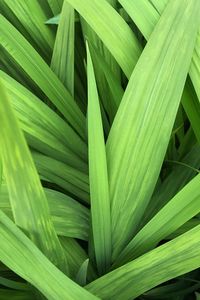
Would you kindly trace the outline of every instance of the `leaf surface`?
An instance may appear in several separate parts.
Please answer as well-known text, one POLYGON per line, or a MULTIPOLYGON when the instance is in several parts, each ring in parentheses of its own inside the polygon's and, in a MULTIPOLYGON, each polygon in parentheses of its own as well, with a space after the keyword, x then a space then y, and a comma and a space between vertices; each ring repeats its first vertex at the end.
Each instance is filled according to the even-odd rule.
POLYGON ((134 70, 125 92, 114 121, 108 138, 107 147, 108 170, 111 202, 113 252, 113 259, 117 258, 116 257, 127 243, 133 236, 142 217, 156 184, 168 144, 183 90, 193 51, 197 34, 200 5, 199 1, 171 1, 161 17, 157 25, 134 70), (180 43, 182 46, 182 51, 180 51, 180 43), (182 13, 187 9, 187 14, 182 13))

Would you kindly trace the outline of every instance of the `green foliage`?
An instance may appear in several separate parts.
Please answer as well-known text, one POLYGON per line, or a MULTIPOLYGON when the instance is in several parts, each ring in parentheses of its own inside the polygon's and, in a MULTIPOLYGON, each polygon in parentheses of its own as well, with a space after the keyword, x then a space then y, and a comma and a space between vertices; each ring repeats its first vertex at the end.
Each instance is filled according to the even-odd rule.
POLYGON ((158 299, 199 299, 200 291, 199 275, 200 261, 200 76, 200 4, 199 0, 33 0, 0 0, 0 222, 0 300, 44 299, 57 300, 103 299, 107 300, 158 299))

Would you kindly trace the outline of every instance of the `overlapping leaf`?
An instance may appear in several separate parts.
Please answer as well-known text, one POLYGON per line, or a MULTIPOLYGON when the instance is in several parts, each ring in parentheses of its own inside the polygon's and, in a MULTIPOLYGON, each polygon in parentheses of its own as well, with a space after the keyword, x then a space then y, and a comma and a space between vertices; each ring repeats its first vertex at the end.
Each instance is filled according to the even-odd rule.
POLYGON ((58 27, 57 32, 52 58, 51 64, 51 68, 65 86, 73 97, 74 93, 74 43, 75 35, 74 37, 75 26, 74 21, 75 23, 75 13, 73 8, 64 0, 58 27))
POLYGON ((65 271, 67 268, 67 263, 62 249, 53 226, 47 200, 42 187, 28 148, 22 133, 19 128, 18 123, 12 110, 5 90, 2 84, 0 86, 0 96, 1 100, 0 105, 0 118, 1 122, 0 141, 0 150, 8 189, 11 203, 11 206, 15 222, 19 226, 20 226, 39 248, 57 265, 65 271))
POLYGON ((13 22, 19 31, 23 27, 22 32, 32 43, 34 47, 40 51, 40 53, 44 54, 46 58, 50 57, 53 48, 54 40, 54 35, 50 28, 44 24, 47 17, 44 10, 40 7, 39 1, 34 1, 12 0, 4 0, 4 3, 7 7, 6 12, 10 9, 16 19, 20 23, 19 27, 16 21, 13 22))
POLYGON ((94 296, 76 284, 55 267, 38 249, 15 225, 0 211, 0 231, 1 239, 0 258, 2 262, 42 292, 48 299, 57 300, 64 299, 69 300, 73 299, 76 300, 85 299, 90 300, 100 299, 94 296))
POLYGON ((83 162, 87 160, 87 146, 70 126, 53 111, 32 93, 5 73, 0 70, 0 78, 6 87, 11 100, 12 105, 20 122, 21 128, 26 132, 28 141, 33 148, 43 153, 61 160, 81 170, 84 170, 87 174, 87 164, 83 162))
POLYGON ((174 197, 174 198, 165 205, 136 235, 122 252, 117 260, 117 264, 121 264, 129 261, 137 257, 154 248, 160 241, 180 227, 182 225, 200 212, 200 193, 199 189, 200 183, 200 173, 178 193, 174 197))
MULTIPOLYGON (((52 219, 57 235, 82 239, 87 240, 88 239, 89 225, 89 213, 88 209, 83 206, 73 199, 66 195, 49 189, 44 189, 47 199, 51 214, 52 219)), ((9 200, 9 197, 6 185, 2 185, 0 192, 0 209, 10 217, 13 218, 9 200)))
POLYGON ((53 182, 64 189, 69 193, 79 198, 87 203, 89 202, 89 182, 88 175, 69 166, 61 162, 49 157, 36 152, 32 152, 32 155, 37 168, 37 170, 41 177, 44 177, 50 181, 53 182))
POLYGON ((110 188, 112 223, 112 233, 114 253, 113 258, 120 252, 133 235, 149 201, 156 183, 162 164, 179 104, 190 63, 197 33, 200 3, 196 1, 178 1, 169 4, 156 27, 134 70, 116 116, 108 138, 107 146, 108 168, 110 188), (179 51, 181 43, 183 51, 179 51), (187 14, 182 13, 187 9, 187 14))
POLYGON ((84 119, 85 119, 82 113, 67 90, 64 87, 57 77, 49 67, 21 34, 17 31, 15 27, 1 15, 0 18, 0 44, 13 58, 24 70, 28 75, 40 88, 65 117, 66 119, 79 134, 85 139, 84 119))
POLYGON ((127 76, 129 78, 137 61, 141 50, 138 42, 136 38, 131 30, 125 22, 109 3, 105 0, 97 1, 99 0, 67 0, 80 14, 88 23, 93 29, 111 53, 127 76), (110 26, 110 21, 112 18, 112 26, 110 26))
MULTIPOLYGON (((133 1, 125 0, 118 0, 123 6, 141 31, 144 36, 148 40, 152 32, 160 17, 160 15, 164 10, 169 0, 163 0, 159 1, 155 0, 151 1, 147 0, 137 0, 133 1)), ((199 124, 200 120, 199 118, 200 102, 199 104, 200 94, 199 84, 200 78, 200 55, 199 57, 200 49, 200 33, 199 31, 197 38, 190 68, 190 75, 199 99, 197 99, 194 93, 190 84, 187 84, 183 94, 182 101, 183 105, 191 123, 194 129, 198 141, 200 140, 199 133, 199 124)))
POLYGON ((123 299, 125 300, 134 299, 145 292, 158 285, 164 282, 200 267, 200 256, 199 252, 200 246, 200 226, 198 226, 193 229, 173 240, 153 250, 133 261, 109 273, 86 286, 88 290, 103 299, 108 300, 119 300, 123 299))

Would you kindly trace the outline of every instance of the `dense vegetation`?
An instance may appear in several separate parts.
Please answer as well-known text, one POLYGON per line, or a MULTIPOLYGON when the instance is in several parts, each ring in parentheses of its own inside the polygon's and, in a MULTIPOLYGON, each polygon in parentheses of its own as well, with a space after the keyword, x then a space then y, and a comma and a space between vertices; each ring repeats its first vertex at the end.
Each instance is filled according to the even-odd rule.
POLYGON ((200 299, 200 187, 200 0, 7 0, 0 0, 0 222, 0 299, 96 300, 168 299, 173 300, 200 299))

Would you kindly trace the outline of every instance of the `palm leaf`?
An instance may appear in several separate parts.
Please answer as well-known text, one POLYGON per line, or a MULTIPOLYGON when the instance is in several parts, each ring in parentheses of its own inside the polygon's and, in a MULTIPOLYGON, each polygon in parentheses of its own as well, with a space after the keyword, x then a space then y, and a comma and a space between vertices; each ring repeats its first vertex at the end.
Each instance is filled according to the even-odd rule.
POLYGON ((51 219, 48 204, 31 156, 28 148, 15 116, 12 110, 6 93, 3 85, 0 85, 0 99, 1 97, 0 112, 1 124, 2 128, 0 134, 0 143, 1 155, 3 163, 5 176, 9 193, 14 219, 17 225, 21 227, 40 249, 57 265, 64 270, 66 270, 66 263, 65 256, 54 229, 51 219))
POLYGON ((60 14, 59 14, 55 16, 46 21, 45 24, 53 24, 58 25, 59 23, 60 18, 60 14))
POLYGON ((47 0, 48 3, 54 15, 56 15, 61 12, 63 0, 47 0))
POLYGON ((199 225, 200 225, 200 221, 199 218, 195 218, 197 217, 193 218, 185 223, 180 227, 172 233, 168 235, 168 236, 164 239, 169 240, 173 239, 190 230, 199 225))
POLYGON ((74 93, 74 37, 74 28, 75 16, 74 9, 64 0, 58 27, 57 32, 53 53, 51 64, 51 68, 61 81, 68 90, 73 97, 74 93))
POLYGON ((0 291, 0 296, 2 299, 3 300, 9 299, 16 300, 27 300, 27 299, 31 300, 35 300, 35 295, 30 291, 18 291, 14 290, 6 289, 1 288, 0 291))
POLYGON ((91 299, 99 299, 80 287, 71 280, 56 268, 39 250, 15 225, 14 223, 1 212, 0 213, 0 229, 1 239, 0 258, 2 262, 42 292, 48 299, 57 300, 64 299, 68 300, 72 299, 77 300, 83 299, 87 300, 91 299))
POLYGON ((200 267, 199 253, 200 245, 200 226, 198 226, 193 229, 173 240, 153 250, 133 261, 109 273, 86 286, 88 290, 103 299, 108 300, 119 300, 123 299, 125 300, 134 299, 145 292, 158 285, 171 279, 200 267))
POLYGON ((126 75, 129 78, 137 61, 141 50, 138 42, 136 38, 133 33, 123 19, 119 15, 111 5, 105 0, 97 1, 99 0, 67 0, 80 14, 87 22, 92 28, 103 42, 113 56, 116 60, 126 75), (110 26, 110 20, 112 20, 112 26, 110 26))
MULTIPOLYGON (((159 1, 153 0, 154 1, 144 0, 136 0, 131 2, 128 0, 120 0, 120 2, 129 14, 147 40, 148 40, 164 9, 169 0, 163 0, 159 1)), ((197 99, 195 94, 192 90, 191 84, 187 83, 183 95, 182 99, 182 103, 190 121, 194 129, 198 141, 200 140, 199 133, 199 125, 200 119, 199 115, 200 105, 199 103, 200 99, 200 92, 198 83, 200 80, 199 73, 200 75, 200 59, 199 55, 200 43, 200 32, 197 36, 197 40, 193 54, 190 70, 190 75, 195 88, 199 99, 197 99)))
POLYGON ((187 115, 193 129, 198 142, 199 142, 200 145, 200 133, 199 129, 200 119, 200 103, 195 92, 191 82, 189 79, 186 81, 186 85, 182 96, 181 102, 187 115))
POLYGON ((87 280, 87 276, 88 268, 89 259, 86 259, 82 264, 79 269, 76 277, 76 281, 78 284, 82 286, 86 285, 87 280))
POLYGON ((106 154, 102 123, 101 118, 101 114, 98 97, 92 62, 89 50, 87 47, 87 56, 88 88, 88 134, 89 156, 89 170, 90 184, 91 206, 92 227, 93 231, 94 244, 97 266, 99 273, 104 273, 109 267, 111 259, 111 241, 110 218, 110 207, 109 194, 107 170, 106 154))
MULTIPOLYGON (((44 190, 48 203, 51 214, 51 216, 57 235, 76 238, 86 240, 88 240, 89 224, 89 212, 87 208, 86 208, 75 200, 66 195, 56 191, 44 188, 44 190)), ((0 199, 1 197, 0 205, 0 209, 8 216, 13 219, 12 211, 10 205, 9 199, 9 195, 7 190, 6 185, 3 184, 0 191, 0 199)))
POLYGON ((198 170, 200 167, 200 158, 199 154, 200 152, 200 148, 197 144, 196 146, 192 148, 182 160, 177 162, 176 167, 174 163, 173 169, 171 172, 158 188, 155 191, 146 209, 145 214, 143 218, 140 226, 141 228, 145 224, 168 202, 188 183, 198 174, 198 170))
POLYGON ((73 128, 77 130, 80 135, 84 138, 85 137, 84 122, 84 117, 78 107, 69 93, 49 67, 21 34, 2 16, 0 16, 0 43, 2 46, 13 58, 24 70, 30 77, 40 88, 65 117, 67 121, 71 124, 73 128))
POLYGON ((124 92, 118 79, 116 73, 112 72, 112 70, 109 65, 105 60, 103 56, 101 53, 93 44, 89 43, 92 59, 94 63, 94 67, 97 84, 103 107, 104 107, 109 117, 109 120, 111 124, 113 120, 117 110, 122 98, 124 92))
MULTIPOLYGON (((37 1, 9 0, 4 0, 4 4, 9 8, 19 22, 21 26, 17 26, 19 29, 24 28, 26 32, 25 31, 25 36, 29 39, 32 44, 40 53, 44 53, 47 58, 50 56, 53 48, 54 40, 54 35, 50 28, 44 24, 46 20, 46 15, 37 1)), ((17 25, 16 22, 13 23, 17 25)))
MULTIPOLYGON (((200 50, 200 28, 199 26, 199 31, 197 37, 196 43, 193 55, 189 73, 193 84, 199 100, 200 102, 200 88, 199 84, 200 78, 200 54, 199 56, 200 50)), ((165 8, 169 0, 160 0, 162 1, 156 0, 148 0, 153 6, 153 8, 157 10, 159 14, 161 14, 165 8)))
MULTIPOLYGON (((80 269, 84 262, 88 259, 88 255, 87 254, 75 239, 63 237, 63 235, 60 239, 62 245, 65 251, 69 264, 70 269, 70 273, 73 279, 77 282, 77 275, 80 269)), ((89 281, 93 281, 97 276, 93 267, 90 262, 89 262, 87 270, 87 278, 89 281)))
POLYGON ((28 285, 25 283, 18 282, 5 278, 0 276, 0 285, 4 286, 5 287, 9 287, 7 288, 18 290, 25 291, 27 290, 28 292, 29 288, 28 285))
POLYGON ((81 170, 87 171, 87 164, 83 162, 87 160, 87 146, 70 126, 65 122, 58 115, 27 89, 20 84, 5 73, 0 70, 0 78, 6 87, 11 100, 12 107, 13 107, 20 122, 20 126, 24 131, 29 142, 31 146, 42 153, 58 158, 59 156, 61 160, 81 170))
POLYGON ((156 183, 162 164, 169 140, 173 124, 177 112, 193 51, 198 27, 198 19, 199 3, 195 1, 188 2, 179 0, 170 3, 162 16, 141 56, 135 69, 134 70, 116 116, 108 138, 107 147, 108 169, 110 188, 112 223, 112 233, 114 253, 113 258, 115 259, 125 245, 133 236, 135 231, 149 201, 156 183), (183 52, 178 50, 181 42, 183 52), (182 14, 187 9, 188 14, 182 14))
POLYGON ((173 198, 143 227, 122 252, 119 257, 117 261, 120 265, 123 263, 131 260, 154 248, 160 241, 173 232, 190 219, 200 212, 200 193, 198 187, 200 184, 200 173, 178 193, 173 198))
POLYGON ((40 175, 40 177, 44 177, 51 182, 53 182, 71 194, 74 195, 87 203, 89 202, 89 182, 88 175, 69 166, 61 162, 41 154, 36 152, 32 152, 32 155, 37 168, 37 170, 40 175))

